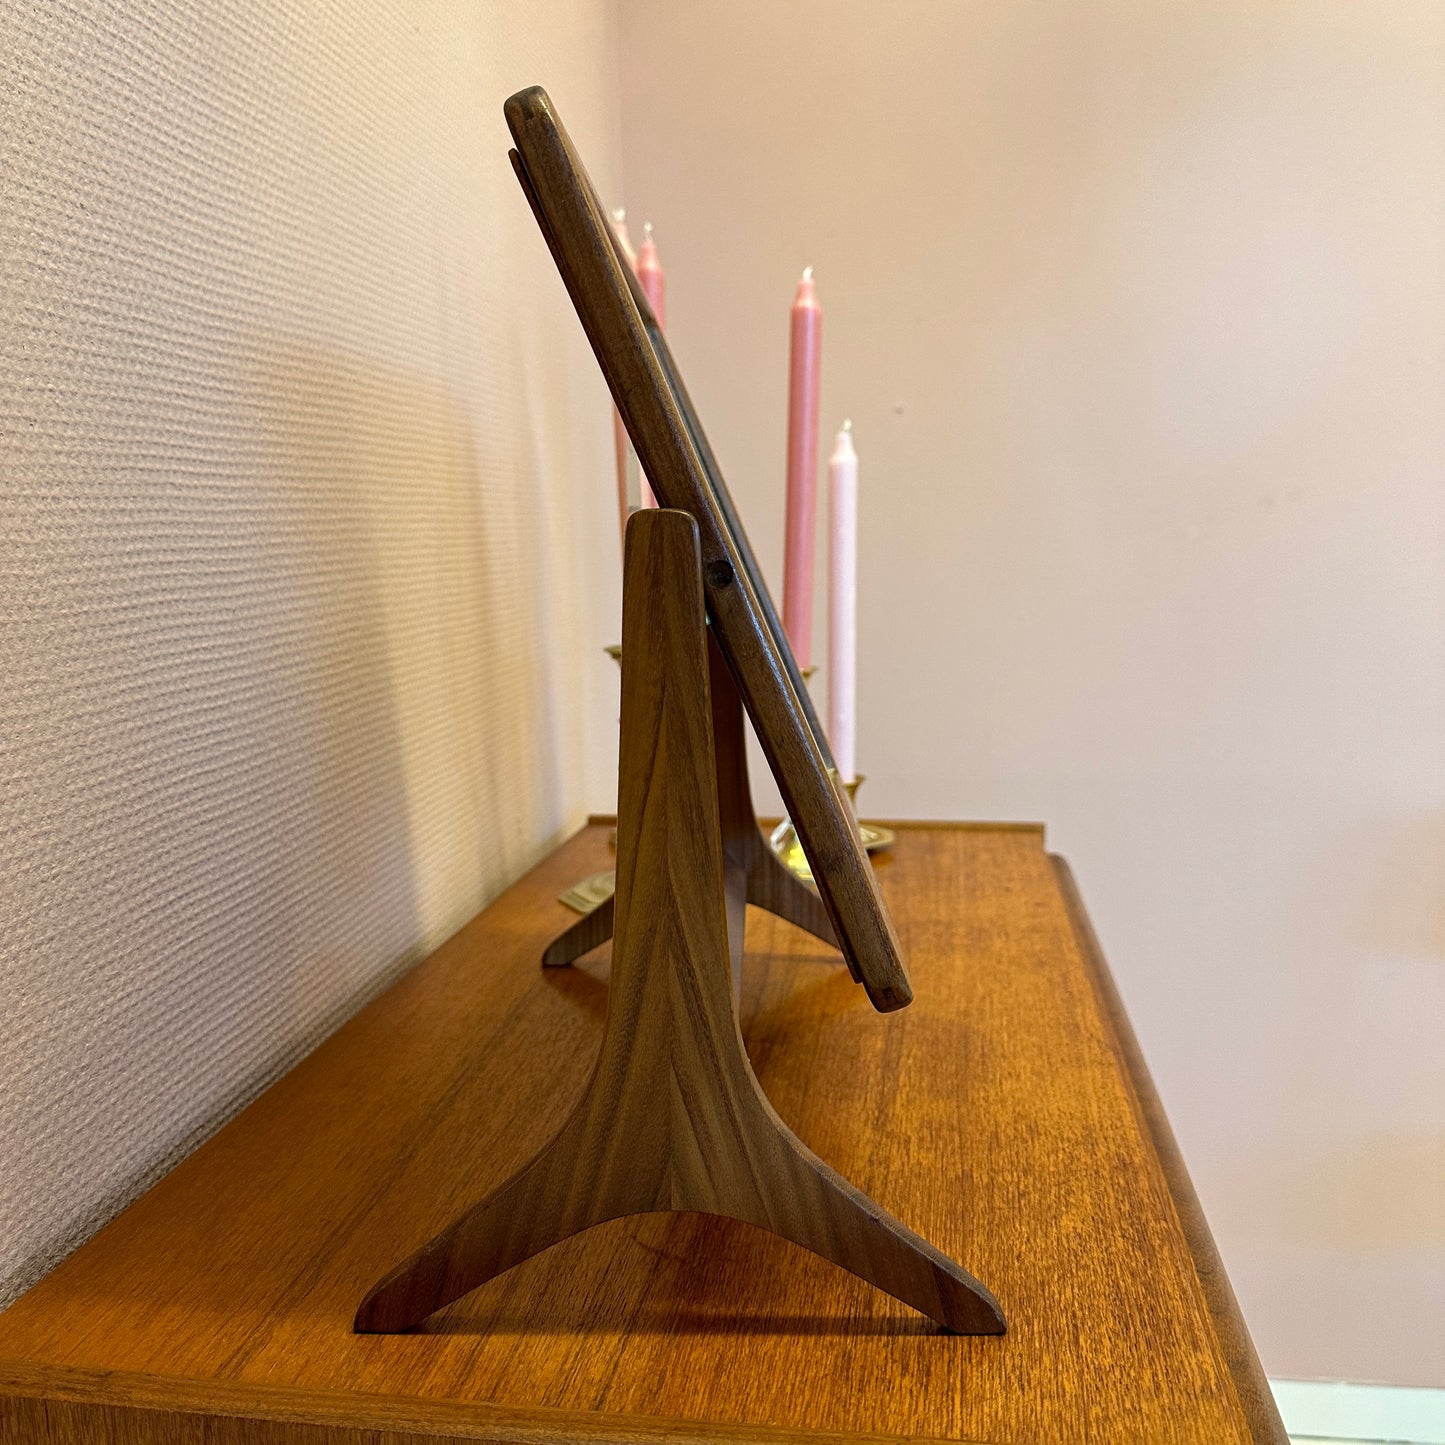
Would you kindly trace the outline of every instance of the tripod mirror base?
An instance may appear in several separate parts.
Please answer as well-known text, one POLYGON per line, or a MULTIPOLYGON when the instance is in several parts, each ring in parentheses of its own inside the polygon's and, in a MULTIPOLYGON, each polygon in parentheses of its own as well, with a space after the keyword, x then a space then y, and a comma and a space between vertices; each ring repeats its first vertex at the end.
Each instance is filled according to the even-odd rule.
POLYGON ((829 1169, 786 1128, 761 1091, 743 1047, 734 996, 747 868, 724 849, 714 743, 697 527, 685 512, 653 510, 633 516, 627 537, 615 937, 608 1012, 599 1060, 584 1096, 558 1135, 519 1173, 465 1213, 372 1289, 354 1318, 357 1332, 403 1331, 512 1266, 593 1225, 631 1214, 680 1209, 726 1216, 765 1228, 841 1266, 957 1333, 998 1334, 1006 1328, 998 1304, 983 1285, 829 1169))

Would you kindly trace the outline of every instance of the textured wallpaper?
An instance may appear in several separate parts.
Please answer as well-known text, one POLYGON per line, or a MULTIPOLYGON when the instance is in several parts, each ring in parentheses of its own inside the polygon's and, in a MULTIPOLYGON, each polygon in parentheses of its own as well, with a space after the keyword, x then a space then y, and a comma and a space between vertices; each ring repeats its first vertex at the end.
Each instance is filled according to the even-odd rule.
POLYGON ((617 552, 606 395, 505 159, 504 95, 537 80, 551 89, 605 189, 614 186, 616 43, 609 5, 583 0, 545 6, 346 3, 5 3, 0 8, 0 925, 0 1303, 13 1297, 416 958, 437 944, 580 819, 615 750, 615 671, 598 650, 616 634, 617 552))

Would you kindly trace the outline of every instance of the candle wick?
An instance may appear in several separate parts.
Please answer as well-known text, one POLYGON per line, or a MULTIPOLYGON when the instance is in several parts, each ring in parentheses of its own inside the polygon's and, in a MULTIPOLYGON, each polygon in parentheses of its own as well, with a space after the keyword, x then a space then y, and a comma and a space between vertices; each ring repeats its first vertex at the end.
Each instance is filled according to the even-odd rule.
POLYGON ((814 268, 811 266, 806 266, 802 274, 802 281, 809 281, 813 279, 813 272, 814 268))
POLYGON ((652 239, 653 233, 653 224, 649 221, 644 222, 643 230, 645 238, 652 239))
POLYGON ((845 419, 842 428, 843 431, 847 433, 851 433, 852 427, 851 419, 845 419))
POLYGON ((626 208, 615 208, 611 213, 614 223, 620 225, 625 223, 626 219, 626 208))

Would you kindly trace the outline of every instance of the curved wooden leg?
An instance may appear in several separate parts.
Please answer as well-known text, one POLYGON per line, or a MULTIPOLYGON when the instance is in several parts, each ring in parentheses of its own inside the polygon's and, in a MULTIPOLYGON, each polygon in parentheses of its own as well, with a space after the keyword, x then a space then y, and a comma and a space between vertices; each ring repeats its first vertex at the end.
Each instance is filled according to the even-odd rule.
POLYGON ((357 1333, 401 1332, 413 1328, 437 1310, 495 1276, 596 1221, 562 1217, 566 1191, 556 1186, 560 1160, 573 1152, 570 1136, 562 1135, 515 1177, 460 1217, 374 1286, 360 1305, 353 1324, 357 1333))
MULTIPOLYGON (((776 856, 759 826, 753 810, 747 766, 743 707, 727 664, 708 631, 708 659, 720 825, 725 857, 742 869, 746 880, 746 903, 775 914, 836 949, 836 936, 819 894, 792 873, 776 856)), ((573 924, 546 947, 542 959, 544 967, 567 966, 612 936, 614 925, 614 899, 609 900, 573 924)))
POLYGON ((791 923, 836 949, 836 936, 820 896, 793 874, 776 855, 754 821, 756 844, 749 848, 747 901, 791 923))
MULTIPOLYGON (((759 833, 759 845, 753 852, 745 876, 745 902, 775 914, 834 948, 836 938, 820 897, 787 870, 759 833)), ((578 919, 544 949, 541 960, 544 967, 566 967, 611 938, 614 930, 614 899, 609 898, 588 914, 578 919)))
POLYGON ((790 872, 773 852, 758 823, 753 808, 747 762, 743 704, 723 655, 709 632, 708 659, 720 826, 724 855, 746 871, 746 902, 776 915, 836 948, 836 937, 820 896, 790 872))
MULTIPOLYGON (((980 1281, 885 1211, 809 1151, 778 1118, 754 1081, 758 1101, 769 1123, 765 1137, 772 1150, 767 1166, 772 1186, 753 1200, 749 1210, 735 1206, 726 1212, 786 1238, 908 1304, 951 1331, 962 1334, 1003 1334, 1007 1327, 998 1301, 980 1281)), ((756 1151, 758 1134, 750 1141, 756 1151)))
MULTIPOLYGON (((594 1098, 589 1094, 550 1144, 516 1175, 462 1215, 378 1283, 365 1297, 355 1317, 354 1330, 360 1333, 402 1332, 421 1324, 430 1314, 548 1247, 601 1222, 634 1212, 640 1189, 657 1189, 657 1181, 645 1179, 649 1156, 640 1153, 630 1178, 593 1176, 590 1190, 576 1187, 583 1174, 581 1152, 597 1126, 594 1098)), ((661 1168, 662 1152, 650 1155, 661 1168)))
POLYGON ((613 936, 615 896, 607 899, 591 912, 581 917, 547 946, 542 955, 543 967, 559 967, 569 965, 613 936))

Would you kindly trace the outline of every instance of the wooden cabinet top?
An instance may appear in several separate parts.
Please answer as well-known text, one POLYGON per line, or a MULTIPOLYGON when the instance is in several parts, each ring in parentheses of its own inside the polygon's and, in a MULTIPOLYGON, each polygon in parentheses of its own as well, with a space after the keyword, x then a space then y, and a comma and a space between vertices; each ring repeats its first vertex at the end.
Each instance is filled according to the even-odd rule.
POLYGON ((757 1075, 781 1117, 825 1161, 994 1289, 1010 1323, 1005 1337, 947 1337, 907 1307, 770 1234, 703 1215, 651 1215, 603 1224, 496 1279, 407 1336, 354 1336, 351 1316, 374 1280, 532 1155, 563 1122, 594 1060, 607 998, 607 947, 573 969, 541 970, 541 948, 574 919, 556 895, 610 862, 606 824, 590 824, 338 1032, 0 1317, 0 1436, 31 1439, 207 1440, 301 1445, 387 1429, 390 1441, 757 1441, 927 1439, 981 1442, 1282 1442, 1284 1435, 1201 1214, 1067 871, 1034 826, 904 825, 877 870, 911 969, 917 999, 899 1014, 877 1015, 832 950, 790 926, 750 909, 742 1001, 744 1036, 757 1075))

